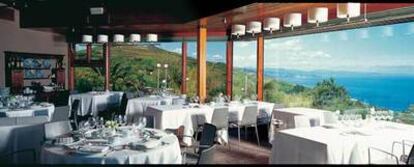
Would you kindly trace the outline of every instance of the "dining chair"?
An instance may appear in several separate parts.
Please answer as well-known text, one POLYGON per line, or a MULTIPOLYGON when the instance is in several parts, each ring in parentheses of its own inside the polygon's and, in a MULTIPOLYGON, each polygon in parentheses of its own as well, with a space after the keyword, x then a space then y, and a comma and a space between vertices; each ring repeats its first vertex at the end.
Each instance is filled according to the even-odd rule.
POLYGON ((210 147, 205 149, 204 150, 200 152, 200 154, 197 164, 215 164, 214 159, 214 154, 216 150, 217 145, 214 145, 210 147))
POLYGON ((125 115, 128 101, 128 97, 126 92, 124 92, 121 99, 121 102, 118 113, 116 114, 119 115, 125 115))
POLYGON ((70 111, 70 107, 68 106, 62 106, 60 107, 55 107, 55 110, 52 116, 51 121, 51 122, 60 121, 69 120, 70 111))
POLYGON ((335 118, 335 113, 331 112, 323 112, 323 119, 325 124, 334 124, 338 123, 338 121, 336 117, 335 118))
POLYGON ((239 141, 238 145, 240 146, 240 128, 243 127, 245 128, 245 135, 248 127, 254 127, 255 129, 257 141, 257 142, 260 147, 260 142, 258 133, 257 122, 257 118, 258 106, 254 105, 255 106, 247 106, 245 107, 243 115, 241 121, 234 122, 230 123, 230 126, 233 127, 237 127, 238 129, 238 141, 239 141))
POLYGON ((73 130, 78 130, 79 127, 78 122, 78 115, 77 113, 80 107, 80 100, 78 99, 76 99, 72 102, 70 115, 69 119, 73 130))
POLYGON ((36 150, 31 148, 32 149, 23 149, 1 155, 0 156, 0 164, 32 164, 36 163, 37 158, 36 157, 36 150))
POLYGON ((67 120, 68 121, 63 121, 51 122, 44 124, 44 128, 45 138, 47 140, 55 139, 56 137, 64 135, 70 133, 72 130, 72 128, 69 121, 67 120))
MULTIPOLYGON (((186 149, 183 153, 184 162, 185 160, 187 155, 192 153, 187 152, 187 148, 193 148, 194 154, 200 155, 201 152, 205 149, 209 148, 215 144, 216 133, 217 129, 213 124, 205 123, 203 129, 200 140, 197 145, 196 143, 197 141, 191 136, 184 136, 183 134, 183 138, 186 137, 192 139, 192 145, 190 145, 184 144, 186 145, 186 149)), ((182 129, 182 132, 184 132, 184 129, 182 129)))
POLYGON ((371 164, 414 164, 414 148, 413 150, 414 145, 414 141, 408 140, 404 140, 400 141, 395 141, 392 143, 392 147, 390 152, 385 150, 373 147, 368 147, 368 163, 371 164), (402 146, 402 151, 399 157, 395 150, 395 146, 398 144, 402 146), (378 153, 376 154, 374 155, 383 154, 382 158, 378 158, 374 160, 373 160, 372 156, 373 158, 374 153, 378 153), (408 145, 411 149, 408 155, 406 153, 406 148, 408 145))
POLYGON ((218 145, 214 145, 207 148, 205 149, 198 154, 186 153, 187 154, 186 157, 187 157, 184 162, 186 164, 195 164, 199 165, 208 164, 215 164, 214 159, 214 154, 216 150, 217 146, 218 145))
MULTIPOLYGON (((219 108, 215 108, 213 112, 211 123, 212 124, 215 126, 216 126, 217 130, 227 130, 228 133, 229 112, 229 109, 226 107, 221 107, 219 108)), ((203 130, 204 124, 203 126, 199 126, 196 131, 197 132, 202 132, 203 130)), ((197 142, 197 139, 198 135, 197 134, 195 139, 197 142)))
POLYGON ((45 109, 41 110, 37 110, 33 112, 33 116, 37 117, 38 116, 43 116, 52 117, 52 115, 49 115, 49 113, 48 109, 45 109))
POLYGON ((311 126, 310 122, 309 117, 302 115, 296 115, 295 117, 294 115, 295 128, 306 128, 311 127, 311 126))

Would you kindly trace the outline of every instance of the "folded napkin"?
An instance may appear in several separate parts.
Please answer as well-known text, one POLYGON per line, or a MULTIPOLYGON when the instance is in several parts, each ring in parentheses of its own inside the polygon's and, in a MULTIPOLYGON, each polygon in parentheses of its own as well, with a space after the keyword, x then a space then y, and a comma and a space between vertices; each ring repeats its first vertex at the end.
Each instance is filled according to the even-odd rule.
POLYGON ((82 153, 104 153, 110 150, 110 147, 108 146, 104 146, 88 145, 84 145, 86 146, 82 146, 78 148, 77 152, 82 153))
POLYGON ((137 149, 135 150, 146 149, 153 148, 159 146, 161 144, 161 140, 155 139, 150 139, 146 141, 141 141, 129 143, 131 144, 129 145, 131 149, 137 149))

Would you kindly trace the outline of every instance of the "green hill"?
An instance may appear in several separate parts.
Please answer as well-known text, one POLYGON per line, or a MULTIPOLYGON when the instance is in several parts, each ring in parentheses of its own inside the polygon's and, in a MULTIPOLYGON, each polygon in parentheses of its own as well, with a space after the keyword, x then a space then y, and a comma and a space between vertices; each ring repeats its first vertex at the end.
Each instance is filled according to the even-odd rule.
MULTIPOLYGON (((126 90, 135 91, 138 89, 145 87, 157 87, 157 74, 158 70, 156 67, 157 63, 169 65, 167 74, 168 76, 168 87, 174 89, 178 94, 181 83, 181 55, 174 52, 170 52, 151 45, 141 45, 139 46, 113 46, 111 49, 111 80, 112 90, 126 90)), ((76 86, 78 90, 82 92, 97 89, 102 89, 103 81, 103 69, 77 68, 76 71, 76 86)), ((207 62, 207 89, 210 95, 225 91, 225 79, 226 75, 225 68, 225 64, 221 63, 213 63, 207 62)), ((197 66, 195 58, 188 57, 187 62, 188 90, 188 95, 193 96, 196 90, 196 74, 197 66)), ((93 47, 93 55, 102 55, 102 47, 93 47)), ((166 71, 164 68, 160 68, 160 80, 166 79, 166 71)), ((85 52, 81 50, 78 54, 79 58, 85 57, 85 52)), ((97 58, 97 56, 93 56, 93 58, 97 58)))

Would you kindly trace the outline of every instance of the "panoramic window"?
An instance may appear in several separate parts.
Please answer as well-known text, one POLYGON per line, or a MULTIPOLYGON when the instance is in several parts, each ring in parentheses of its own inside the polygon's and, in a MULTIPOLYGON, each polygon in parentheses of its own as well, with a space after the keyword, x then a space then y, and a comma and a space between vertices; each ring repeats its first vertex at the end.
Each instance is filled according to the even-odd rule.
POLYGON ((256 84, 257 80, 256 73, 257 62, 256 45, 256 41, 242 41, 238 42, 234 42, 233 57, 233 97, 235 100, 248 98, 249 99, 256 99, 256 84))
MULTIPOLYGON (((341 110, 361 109, 366 111, 373 107, 378 110, 387 110, 393 112, 403 122, 414 123, 412 114, 414 110, 413 88, 414 78, 414 51, 409 44, 414 42, 414 23, 409 23, 397 24, 333 32, 299 36, 265 40, 265 100, 291 107, 310 107, 334 111, 341 110)), ((246 59, 254 59, 255 55, 241 52, 246 59)))

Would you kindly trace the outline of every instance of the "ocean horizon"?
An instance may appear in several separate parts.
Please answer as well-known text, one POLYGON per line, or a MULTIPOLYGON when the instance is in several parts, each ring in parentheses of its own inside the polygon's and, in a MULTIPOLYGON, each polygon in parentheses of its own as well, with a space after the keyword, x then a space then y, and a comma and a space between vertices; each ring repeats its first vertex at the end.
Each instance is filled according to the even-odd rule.
POLYGON ((337 84, 345 87, 351 97, 360 101, 377 107, 389 109, 395 111, 407 111, 410 104, 414 104, 414 75, 394 75, 388 74, 366 73, 344 72, 314 71, 304 71, 280 69, 265 69, 265 77, 270 77, 276 79, 281 80, 311 88, 315 86, 317 82, 319 82, 325 79, 334 78, 337 84))

